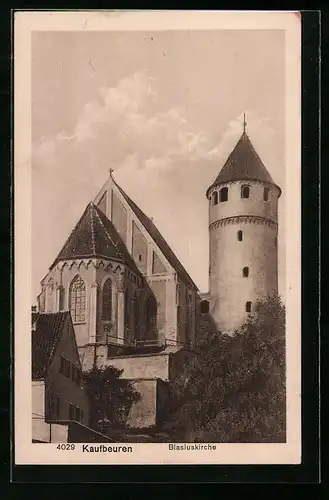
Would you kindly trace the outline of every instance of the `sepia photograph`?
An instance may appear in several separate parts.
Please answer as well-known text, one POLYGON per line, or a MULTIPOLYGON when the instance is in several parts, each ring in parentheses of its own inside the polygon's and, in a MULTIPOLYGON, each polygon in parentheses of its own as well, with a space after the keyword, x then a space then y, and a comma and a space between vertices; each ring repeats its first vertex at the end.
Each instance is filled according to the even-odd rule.
POLYGON ((23 13, 15 18, 16 112, 15 118, 16 236, 16 303, 15 362, 22 374, 16 382, 16 440, 22 463, 212 463, 300 463, 300 21, 296 13, 182 12, 102 12, 23 13), (22 417, 26 432, 17 429, 22 417))

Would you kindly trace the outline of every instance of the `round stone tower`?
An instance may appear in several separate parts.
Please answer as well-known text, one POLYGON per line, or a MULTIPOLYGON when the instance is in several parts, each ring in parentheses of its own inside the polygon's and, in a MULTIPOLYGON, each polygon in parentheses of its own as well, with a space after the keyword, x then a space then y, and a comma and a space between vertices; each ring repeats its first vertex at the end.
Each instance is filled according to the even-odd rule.
POLYGON ((243 134, 212 185, 208 189, 206 195, 209 201, 209 279, 210 311, 219 329, 224 332, 230 333, 244 322, 257 300, 276 294, 278 290, 278 200, 282 190, 276 185, 259 157, 246 133, 244 124, 243 134))

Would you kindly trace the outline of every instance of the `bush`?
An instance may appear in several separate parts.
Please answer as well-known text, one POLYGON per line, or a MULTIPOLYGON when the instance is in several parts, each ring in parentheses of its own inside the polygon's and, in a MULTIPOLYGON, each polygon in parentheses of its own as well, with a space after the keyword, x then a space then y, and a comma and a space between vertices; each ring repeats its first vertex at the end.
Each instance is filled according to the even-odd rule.
POLYGON ((130 381, 120 378, 124 371, 112 366, 94 368, 84 373, 84 379, 86 388, 90 403, 91 413, 91 427, 102 432, 112 429, 125 427, 127 418, 132 405, 140 400, 140 396, 130 381))
POLYGON ((242 327, 231 336, 215 332, 211 323, 207 333, 204 323, 202 332, 197 332, 198 339, 197 354, 184 368, 181 374, 172 384, 169 411, 169 419, 165 428, 171 435, 172 440, 193 442, 285 442, 285 432, 286 407, 285 398, 285 309, 279 297, 270 297, 256 305, 254 313, 242 327))

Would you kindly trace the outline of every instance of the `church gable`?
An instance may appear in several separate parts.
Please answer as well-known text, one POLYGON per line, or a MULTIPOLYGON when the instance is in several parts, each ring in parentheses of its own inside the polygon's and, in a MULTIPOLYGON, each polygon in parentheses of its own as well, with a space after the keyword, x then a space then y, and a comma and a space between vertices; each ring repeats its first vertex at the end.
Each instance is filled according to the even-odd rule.
POLYGON ((112 221, 117 231, 126 245, 127 243, 127 211, 114 191, 112 191, 112 221))
POLYGON ((107 191, 104 192, 104 193, 97 204, 98 208, 105 214, 106 214, 107 206, 107 191))
POLYGON ((156 252, 153 251, 152 256, 152 274, 162 274, 166 273, 166 269, 164 265, 158 256, 156 252))
POLYGON ((147 274, 147 263, 148 245, 147 241, 145 237, 134 221, 132 223, 132 255, 138 267, 143 274, 147 274))

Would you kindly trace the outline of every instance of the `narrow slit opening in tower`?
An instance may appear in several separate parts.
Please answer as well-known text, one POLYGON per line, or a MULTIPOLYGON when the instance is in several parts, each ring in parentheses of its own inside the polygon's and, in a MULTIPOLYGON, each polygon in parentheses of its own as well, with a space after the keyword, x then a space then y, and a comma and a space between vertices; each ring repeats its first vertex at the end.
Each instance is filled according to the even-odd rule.
POLYGON ((243 277, 245 277, 245 278, 249 276, 249 267, 244 267, 243 270, 243 277))
POLYGON ((242 241, 243 239, 243 231, 241 230, 240 229, 237 233, 237 237, 238 241, 242 241))
POLYGON ((247 301, 245 307, 246 312, 249 313, 251 312, 251 307, 252 303, 249 301, 247 301))

